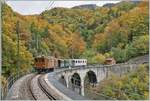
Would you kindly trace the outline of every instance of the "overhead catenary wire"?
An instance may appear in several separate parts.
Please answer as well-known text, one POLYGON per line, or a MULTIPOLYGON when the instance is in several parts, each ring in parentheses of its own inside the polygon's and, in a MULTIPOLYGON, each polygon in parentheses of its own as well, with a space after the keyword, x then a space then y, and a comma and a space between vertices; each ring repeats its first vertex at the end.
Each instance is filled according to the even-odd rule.
POLYGON ((45 10, 48 10, 48 8, 52 1, 51 0, 45 8, 45 10))
POLYGON ((48 5, 45 9, 48 10, 51 8, 54 3, 54 1, 50 1, 48 5))
POLYGON ((51 4, 48 9, 49 10, 51 8, 54 3, 54 2, 53 0, 51 4))

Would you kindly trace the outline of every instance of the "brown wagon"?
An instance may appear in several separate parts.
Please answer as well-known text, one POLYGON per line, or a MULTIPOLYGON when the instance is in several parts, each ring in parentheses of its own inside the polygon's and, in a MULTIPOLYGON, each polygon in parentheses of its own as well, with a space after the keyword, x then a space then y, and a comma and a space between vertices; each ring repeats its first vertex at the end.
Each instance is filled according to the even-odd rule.
POLYGON ((54 68, 56 68, 58 64, 57 59, 53 57, 51 57, 39 56, 35 58, 34 62, 34 66, 35 70, 39 73, 44 72, 49 72, 54 70, 54 68))
POLYGON ((116 62, 114 58, 108 58, 105 60, 105 64, 110 65, 116 64, 116 62))

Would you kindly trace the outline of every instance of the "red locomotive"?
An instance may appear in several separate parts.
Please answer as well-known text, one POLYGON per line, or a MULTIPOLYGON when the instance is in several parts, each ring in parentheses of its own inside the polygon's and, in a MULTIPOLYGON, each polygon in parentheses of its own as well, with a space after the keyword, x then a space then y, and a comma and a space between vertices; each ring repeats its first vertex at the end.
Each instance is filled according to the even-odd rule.
POLYGON ((58 65, 57 59, 53 57, 52 57, 38 56, 40 57, 36 57, 34 63, 34 67, 37 72, 38 70, 38 73, 45 72, 49 72, 54 70, 54 67, 55 69, 58 65))

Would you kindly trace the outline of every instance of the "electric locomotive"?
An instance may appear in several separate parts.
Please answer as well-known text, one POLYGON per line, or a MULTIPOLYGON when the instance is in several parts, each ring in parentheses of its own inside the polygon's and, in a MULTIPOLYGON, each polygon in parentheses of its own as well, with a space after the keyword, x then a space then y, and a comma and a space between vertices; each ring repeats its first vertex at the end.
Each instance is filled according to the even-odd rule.
POLYGON ((71 68, 75 67, 74 68, 76 67, 83 66, 87 65, 87 59, 60 59, 52 57, 43 56, 39 56, 35 58, 34 61, 34 68, 38 73, 42 73, 42 72, 44 73, 51 72, 56 68, 71 68))
POLYGON ((43 73, 47 72, 50 72, 54 70, 54 68, 56 68, 58 64, 57 63, 57 59, 53 57, 51 57, 39 56, 35 58, 34 61, 34 68, 38 73, 45 72, 43 73))

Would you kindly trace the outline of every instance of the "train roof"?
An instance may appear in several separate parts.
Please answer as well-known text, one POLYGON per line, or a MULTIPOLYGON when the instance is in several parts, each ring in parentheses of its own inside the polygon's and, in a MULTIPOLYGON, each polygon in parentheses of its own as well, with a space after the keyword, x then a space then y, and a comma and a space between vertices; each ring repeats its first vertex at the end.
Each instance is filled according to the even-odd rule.
MULTIPOLYGON (((37 58, 44 58, 49 59, 54 58, 56 57, 50 56, 39 55, 39 56, 34 57, 37 58)), ((58 60, 82 60, 87 61, 87 59, 59 59, 58 57, 58 60)))
POLYGON ((86 59, 70 59, 73 60, 88 60, 86 59))
POLYGON ((88 60, 86 59, 57 59, 60 60, 88 60))
POLYGON ((49 59, 52 58, 56 58, 52 56, 48 56, 40 55, 35 57, 36 58, 45 58, 49 59))

